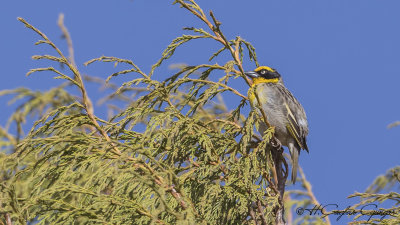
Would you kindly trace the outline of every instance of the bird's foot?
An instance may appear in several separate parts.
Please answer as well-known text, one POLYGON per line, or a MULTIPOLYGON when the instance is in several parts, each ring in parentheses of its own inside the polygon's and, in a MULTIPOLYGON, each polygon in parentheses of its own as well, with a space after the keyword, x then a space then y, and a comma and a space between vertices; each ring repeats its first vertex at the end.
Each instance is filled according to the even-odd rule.
POLYGON ((274 138, 276 137, 272 138, 271 143, 272 147, 274 147, 274 148, 279 150, 283 149, 282 146, 281 142, 276 138, 274 138))

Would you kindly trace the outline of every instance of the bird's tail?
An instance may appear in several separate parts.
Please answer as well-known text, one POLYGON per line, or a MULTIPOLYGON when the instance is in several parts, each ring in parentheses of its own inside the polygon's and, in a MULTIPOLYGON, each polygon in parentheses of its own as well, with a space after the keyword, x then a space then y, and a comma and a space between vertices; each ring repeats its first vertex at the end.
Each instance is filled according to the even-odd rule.
POLYGON ((292 168, 291 181, 294 185, 295 184, 297 177, 298 162, 299 154, 299 149, 293 145, 289 147, 289 149, 290 153, 292 162, 292 168))

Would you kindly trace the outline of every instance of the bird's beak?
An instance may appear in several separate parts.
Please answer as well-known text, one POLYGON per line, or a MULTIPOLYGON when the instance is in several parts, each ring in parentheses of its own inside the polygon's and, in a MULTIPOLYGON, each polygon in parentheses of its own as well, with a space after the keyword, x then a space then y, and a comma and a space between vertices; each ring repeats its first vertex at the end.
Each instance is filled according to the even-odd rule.
POLYGON ((251 78, 256 78, 260 76, 255 72, 253 71, 247 71, 249 72, 245 72, 245 75, 251 78))

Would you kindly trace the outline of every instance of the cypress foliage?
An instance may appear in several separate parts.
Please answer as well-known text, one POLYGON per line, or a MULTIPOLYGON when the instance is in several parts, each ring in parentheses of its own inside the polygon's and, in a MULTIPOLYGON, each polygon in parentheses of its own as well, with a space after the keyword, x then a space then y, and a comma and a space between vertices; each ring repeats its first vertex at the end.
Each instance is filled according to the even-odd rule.
MULTIPOLYGON (((54 55, 36 55, 32 59, 50 62, 48 67, 32 69, 27 74, 49 71, 53 72, 55 79, 60 79, 60 86, 41 92, 35 92, 25 88, 1 91, 0 95, 14 95, 14 101, 22 98, 22 102, 11 117, 6 127, 0 127, 0 197, 2 224, 24 224, 35 221, 39 224, 275 224, 277 209, 283 208, 275 180, 276 173, 272 151, 266 146, 273 137, 272 128, 262 138, 253 130, 264 119, 252 110, 246 115, 241 111, 247 104, 247 96, 230 86, 231 80, 239 78, 248 83, 243 73, 242 62, 246 58, 258 66, 255 48, 240 37, 228 41, 220 29, 220 23, 211 12, 208 17, 193 0, 178 0, 173 3, 186 9, 204 23, 209 32, 202 28, 185 28, 188 33, 173 40, 149 73, 145 73, 131 60, 104 56, 88 61, 86 66, 100 62, 123 64, 129 68, 110 75, 105 81, 95 78, 82 76, 73 59, 72 43, 66 27, 59 23, 69 45, 70 55, 66 56, 43 32, 19 17, 19 21, 42 38, 35 44, 51 46, 54 55), (173 56, 175 49, 195 39, 211 39, 220 43, 222 47, 210 57, 210 61, 226 51, 233 58, 223 64, 205 64, 189 66, 179 66, 179 71, 161 81, 157 80, 157 67, 173 56), (85 87, 85 82, 99 82, 114 92, 101 101, 108 102, 111 116, 107 119, 98 118, 85 87), (125 82, 119 87, 111 83, 114 77, 132 72, 137 78, 125 82), (224 97, 233 95, 240 99, 234 109, 229 109, 224 102, 224 97), (24 134, 22 126, 29 118, 37 118, 28 133, 24 134), (117 99, 127 103, 122 108, 112 104, 117 99), (17 128, 15 133, 8 132, 10 124, 15 124, 17 128), (55 69, 56 64, 61 64, 64 69, 55 69), (79 91, 73 95, 73 88, 79 91)), ((302 172, 301 180, 304 190, 286 192, 285 200, 288 221, 294 206, 317 204, 310 185, 302 172)), ((381 190, 387 184, 398 183, 398 172, 395 179, 380 178, 368 189, 368 193, 352 195, 367 199, 359 203, 361 204, 374 200, 398 199, 398 193, 391 193, 383 196, 372 194, 381 190)), ((295 221, 304 224, 329 224, 329 219, 315 216, 304 216, 295 221)), ((388 221, 399 221, 399 213, 396 220, 387 217, 388 221)))

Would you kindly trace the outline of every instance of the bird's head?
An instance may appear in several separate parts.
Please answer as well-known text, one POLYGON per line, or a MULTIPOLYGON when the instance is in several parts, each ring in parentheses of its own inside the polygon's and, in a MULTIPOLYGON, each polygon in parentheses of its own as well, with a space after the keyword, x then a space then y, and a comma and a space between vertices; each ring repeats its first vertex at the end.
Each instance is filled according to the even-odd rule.
POLYGON ((253 71, 245 72, 245 76, 246 75, 252 79, 252 86, 262 83, 277 83, 281 81, 281 75, 274 69, 267 66, 260 66, 253 71))

